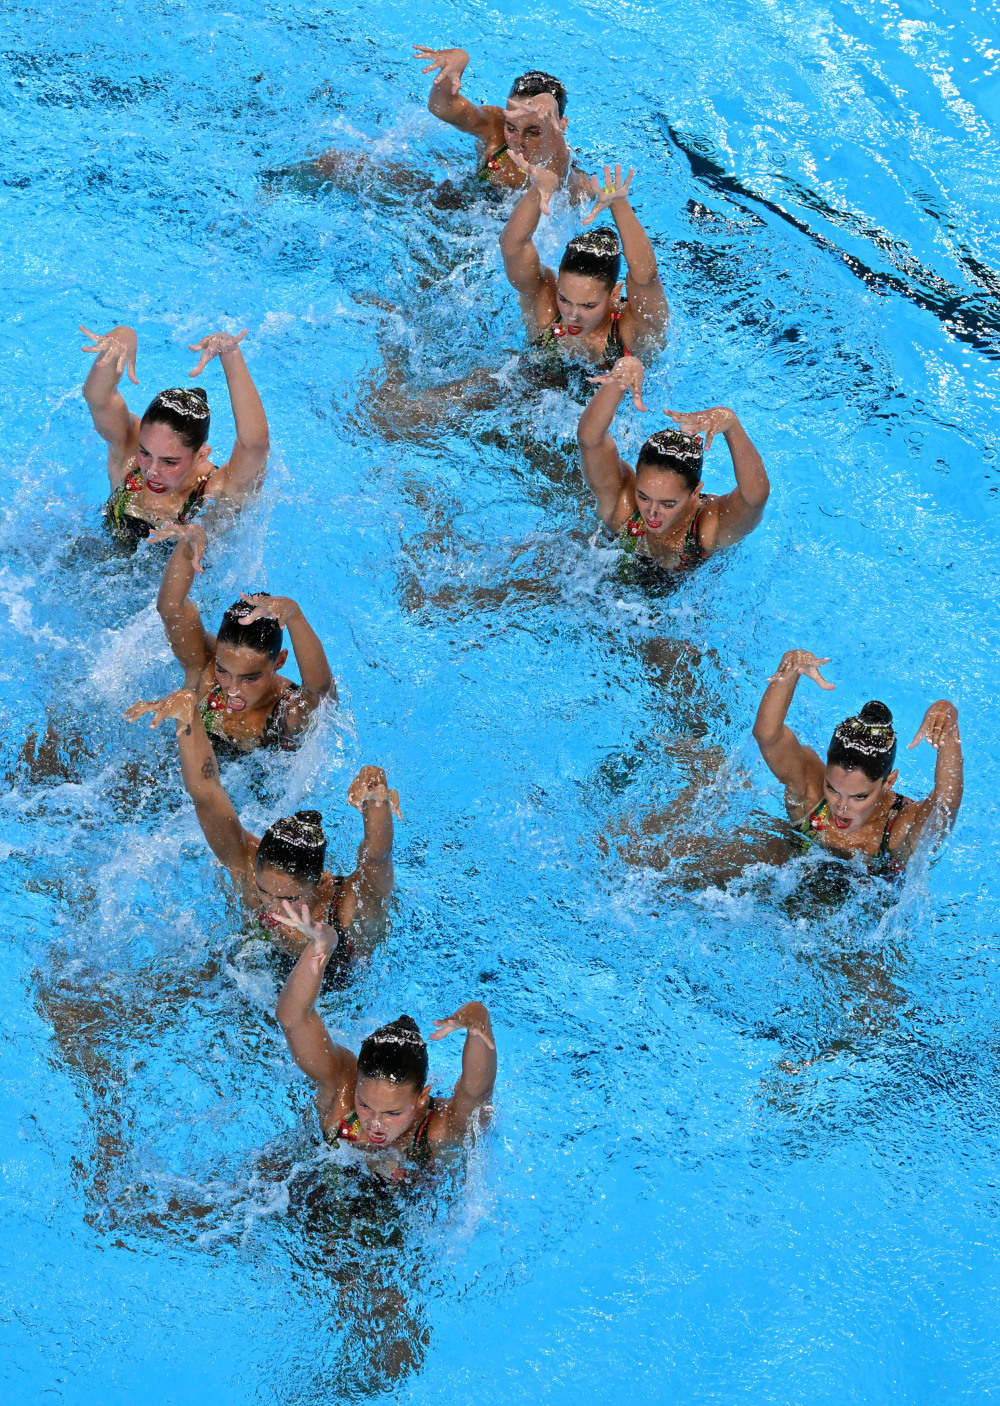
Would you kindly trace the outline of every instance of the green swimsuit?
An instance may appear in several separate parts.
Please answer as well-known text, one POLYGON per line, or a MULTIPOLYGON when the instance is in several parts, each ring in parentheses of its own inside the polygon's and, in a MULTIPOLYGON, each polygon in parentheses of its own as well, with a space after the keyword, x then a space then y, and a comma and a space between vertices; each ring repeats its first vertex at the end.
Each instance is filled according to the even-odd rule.
MULTIPOLYGON (((116 541, 134 551, 140 543, 158 526, 130 510, 136 498, 142 492, 144 483, 141 471, 136 467, 129 473, 112 493, 104 506, 103 513, 107 525, 116 541)), ((174 519, 182 524, 195 515, 201 506, 214 467, 210 473, 199 479, 174 519)))
MULTIPOLYGON (((700 519, 706 504, 712 501, 715 495, 706 495, 702 500, 702 504, 689 525, 681 552, 679 562, 671 574, 676 574, 694 569, 709 557, 701 543, 699 527, 700 519)), ((622 552, 626 555, 659 562, 649 551, 644 539, 648 530, 641 512, 637 508, 630 519, 622 527, 618 535, 618 542, 622 552)))
POLYGON ((259 737, 235 738, 225 732, 224 723, 226 708, 225 694, 219 684, 214 684, 198 707, 206 730, 216 752, 224 760, 231 760, 238 756, 246 755, 260 748, 274 748, 284 751, 295 751, 299 744, 298 738, 287 733, 287 715, 301 686, 289 681, 266 719, 259 737))
MULTIPOLYGON (((886 878, 898 878, 905 872, 905 865, 894 857, 890 849, 890 838, 893 827, 900 814, 913 802, 904 796, 898 794, 888 813, 878 851, 874 856, 863 856, 870 874, 886 878)), ((828 847, 819 836, 831 828, 832 822, 828 803, 824 797, 795 829, 801 836, 802 854, 817 846, 829 851, 828 847)))

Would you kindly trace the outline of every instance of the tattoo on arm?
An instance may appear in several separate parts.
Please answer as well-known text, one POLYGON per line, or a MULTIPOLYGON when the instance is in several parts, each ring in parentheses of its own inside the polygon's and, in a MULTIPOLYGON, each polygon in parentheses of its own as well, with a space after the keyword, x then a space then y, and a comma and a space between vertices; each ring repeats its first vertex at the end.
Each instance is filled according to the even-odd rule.
POLYGON ((213 779, 217 774, 217 770, 215 762, 210 759, 206 759, 201 768, 203 776, 207 779, 213 779))

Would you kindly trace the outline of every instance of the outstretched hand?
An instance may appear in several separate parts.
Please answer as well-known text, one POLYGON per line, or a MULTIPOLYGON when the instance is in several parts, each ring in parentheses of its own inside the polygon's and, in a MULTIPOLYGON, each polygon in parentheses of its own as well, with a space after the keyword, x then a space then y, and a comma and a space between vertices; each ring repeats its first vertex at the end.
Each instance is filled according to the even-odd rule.
POLYGON ((386 773, 382 768, 372 765, 367 765, 362 767, 350 786, 347 799, 349 804, 361 810, 367 801, 387 802, 397 818, 402 819, 398 791, 388 788, 386 773))
POLYGON ((318 966, 324 965, 339 943, 339 933, 335 926, 312 919, 308 905, 302 904, 298 912, 295 907, 288 899, 281 901, 285 913, 281 920, 284 925, 297 931, 311 943, 312 955, 318 966))
POLYGON ((207 335, 194 344, 189 345, 189 350, 201 352, 201 358, 196 367, 187 374, 193 378, 198 376, 215 356, 224 356, 236 350, 239 344, 248 333, 245 327, 238 335, 221 332, 207 335))
POLYGON ((725 407, 715 407, 699 412, 675 412, 668 409, 664 411, 674 421, 681 432, 691 436, 704 435, 704 450, 708 452, 716 434, 726 432, 732 425, 735 419, 734 411, 725 407))
POLYGON ((149 727, 154 728, 163 720, 173 719, 189 728, 194 724, 197 714, 197 700, 194 692, 187 689, 179 689, 156 701, 140 701, 130 706, 124 714, 125 721, 133 722, 148 712, 154 714, 149 727))
POLYGON ((124 370, 133 384, 139 385, 135 371, 137 348, 137 334, 133 329, 124 325, 115 326, 108 334, 95 334, 80 324, 78 329, 96 344, 91 346, 83 345, 80 350, 85 353, 98 355, 97 365, 114 365, 119 377, 124 370))
POLYGON ((550 201, 561 183, 556 173, 543 166, 530 163, 518 153, 508 149, 508 156, 521 171, 528 176, 531 184, 539 190, 542 214, 551 215, 550 201))
POLYGON ((289 618, 300 610, 294 599, 257 593, 251 594, 241 593, 241 600, 254 606, 254 610, 241 618, 240 624, 245 626, 264 618, 274 618, 282 629, 286 628, 289 618))
POLYGON ((907 750, 913 749, 922 741, 926 741, 937 750, 958 727, 958 713, 954 704, 947 700, 938 700, 930 705, 914 739, 908 746, 907 750))
POLYGON ((614 384, 630 392, 636 409, 643 412, 647 411, 641 395, 644 378, 644 367, 637 357, 628 354, 617 360, 609 373, 587 378, 591 383, 602 385, 614 384))
POLYGON ((436 67, 440 71, 433 81, 434 86, 447 82, 451 84, 452 95, 456 96, 460 90, 464 70, 469 61, 469 54, 460 48, 437 50, 420 45, 413 45, 415 59, 420 60, 429 60, 426 67, 422 68, 422 73, 432 72, 436 67))
POLYGON ((634 169, 630 168, 627 176, 623 181, 621 164, 615 164, 613 178, 609 166, 605 164, 603 182, 596 176, 591 177, 590 181, 595 200, 593 207, 582 217, 582 225, 589 226, 604 209, 608 208, 616 201, 628 198, 630 185, 634 175, 634 169))
POLYGON ((202 558, 207 546, 207 538, 204 528, 196 522, 184 523, 167 521, 150 533, 148 538, 149 542, 160 542, 172 540, 188 542, 191 552, 193 569, 198 573, 203 573, 202 558))
POLYGON ((489 1025, 489 1017, 485 1007, 481 1002, 472 1001, 463 1005, 452 1015, 446 1018, 435 1020, 434 1024, 437 1028, 430 1036, 430 1040, 439 1040, 456 1031, 464 1029, 479 1036, 491 1051, 496 1049, 495 1042, 487 1032, 489 1025))
POLYGON ((835 685, 823 679, 819 671, 821 667, 830 662, 830 658, 818 657, 806 650, 795 649, 786 652, 783 656, 775 675, 771 676, 769 682, 777 682, 800 676, 808 677, 825 690, 831 691, 835 689, 835 685))

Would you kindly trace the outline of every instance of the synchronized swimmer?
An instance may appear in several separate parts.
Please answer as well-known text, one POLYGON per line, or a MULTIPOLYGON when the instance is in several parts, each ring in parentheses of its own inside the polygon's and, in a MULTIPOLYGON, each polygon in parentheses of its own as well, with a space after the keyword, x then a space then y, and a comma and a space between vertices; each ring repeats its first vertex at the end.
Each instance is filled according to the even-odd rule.
MULTIPOLYGON (((461 1075, 450 1098, 432 1098, 426 1044, 408 1015, 368 1035, 357 1054, 334 1042, 315 1006, 325 984, 345 984, 354 964, 379 939, 394 887, 394 818, 402 819, 399 797, 379 765, 363 765, 347 791, 347 802, 361 813, 363 832, 352 871, 327 869, 327 839, 319 811, 301 810, 274 820, 259 837, 245 828, 222 782, 220 767, 260 748, 294 751, 336 686, 320 636, 292 598, 247 591, 225 611, 216 634, 208 632, 190 593, 211 539, 263 484, 269 449, 268 419, 241 352, 244 333, 213 333, 194 343, 196 379, 218 357, 227 383, 237 440, 223 464, 211 460, 209 398, 200 386, 159 391, 141 416, 131 412, 118 386, 124 373, 136 386, 136 330, 120 324, 104 335, 85 331, 94 360, 82 389, 96 430, 107 443, 111 493, 103 512, 113 539, 131 552, 143 541, 173 543, 156 600, 168 642, 183 672, 183 686, 159 700, 136 702, 125 717, 175 721, 181 777, 208 845, 226 871, 243 906, 249 936, 265 936, 284 963, 286 976, 275 1013, 295 1063, 314 1084, 321 1135, 330 1142, 355 1144, 384 1179, 393 1182, 466 1142, 471 1130, 487 1121, 497 1073, 496 1045, 489 1012, 473 1000, 439 1022, 431 1040, 465 1031, 461 1075), (286 630, 301 682, 284 677, 286 630)), ((684 575, 747 538, 761 523, 771 489, 764 463, 735 410, 665 411, 672 424, 647 436, 632 465, 623 459, 611 429, 625 397, 642 414, 645 369, 663 348, 670 313, 652 242, 630 203, 634 171, 605 165, 602 178, 584 173, 567 141, 567 90, 558 78, 536 69, 515 78, 505 105, 473 105, 462 92, 468 52, 415 46, 415 56, 433 73, 428 109, 478 144, 473 186, 510 202, 499 246, 507 279, 519 296, 533 366, 545 377, 575 371, 589 399, 579 419, 577 439, 583 479, 593 494, 597 515, 625 556, 666 580, 684 575), (558 191, 574 208, 592 202, 555 269, 543 265, 534 238, 558 191), (736 485, 723 494, 703 493, 703 462, 718 437, 727 443, 736 485)), ((890 709, 875 700, 837 725, 824 762, 785 722, 801 676, 830 690, 819 669, 829 661, 802 650, 789 650, 765 689, 752 730, 764 762, 783 787, 795 853, 817 846, 836 860, 861 861, 872 875, 899 879, 923 840, 935 843, 953 822, 961 803, 963 768, 957 710, 947 699, 931 704, 910 747, 926 740, 937 752, 933 791, 919 802, 896 792, 896 736, 890 709)), ((323 179, 358 179, 367 159, 328 151, 310 164, 323 179)), ((429 172, 398 167, 378 173, 402 190, 428 189, 429 172)))

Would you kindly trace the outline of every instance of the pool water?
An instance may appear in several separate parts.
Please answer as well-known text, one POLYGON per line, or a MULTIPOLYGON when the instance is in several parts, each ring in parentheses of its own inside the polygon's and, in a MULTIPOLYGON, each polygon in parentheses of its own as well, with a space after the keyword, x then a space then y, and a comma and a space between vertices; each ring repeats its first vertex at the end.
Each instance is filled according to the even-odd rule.
MULTIPOLYGON (((4 12, 2 620, 3 880, 2 1342, 5 1401, 70 1403, 605 1402, 626 1391, 656 1402, 861 1403, 992 1400, 1000 1389, 997 1337, 997 744, 1000 282, 997 5, 929 3, 591 3, 408 6, 46 4, 4 12), (239 332, 272 424, 273 466, 262 498, 212 551, 194 594, 209 621, 247 587, 295 595, 324 638, 342 693, 300 753, 227 767, 223 777, 251 830, 304 803, 324 810, 337 867, 349 866, 361 827, 343 798, 359 763, 380 762, 401 794, 396 893, 386 938, 349 988, 322 1001, 329 1027, 349 1043, 406 1009, 423 1027, 473 996, 489 1003, 501 1052, 494 1124, 440 1189, 394 1199, 317 1146, 310 1094, 274 1023, 275 970, 250 946, 181 788, 172 737, 123 723, 124 707, 177 681, 153 604, 162 557, 152 548, 123 561, 103 545, 104 454, 82 402, 78 322, 103 331, 120 320, 138 327, 140 388, 124 390, 134 410, 195 364, 186 345, 219 326, 239 332), (463 183, 471 144, 430 118, 412 43, 465 45, 471 98, 501 98, 514 75, 538 65, 565 78, 580 162, 633 164, 635 206, 653 235, 673 312, 670 341, 646 382, 650 415, 621 412, 620 441, 632 451, 671 408, 734 405, 764 454, 774 489, 764 524, 747 542, 666 593, 621 578, 576 470, 572 395, 526 388, 516 370, 524 335, 497 256, 504 202, 313 185, 280 173, 330 145, 463 183), (870 696, 891 704, 905 744, 935 697, 958 703, 969 770, 965 806, 938 863, 916 864, 900 894, 850 875, 831 893, 813 860, 755 865, 727 883, 677 854, 649 817, 666 813, 710 847, 781 814, 781 799, 749 736, 763 682, 790 645, 831 656, 832 695, 802 684, 790 721, 815 746, 870 696)), ((233 440, 221 371, 207 370, 217 455, 233 440)), ((900 749, 901 790, 928 793, 934 754, 900 749)), ((450 1089, 461 1060, 458 1040, 431 1046, 435 1087, 450 1089)), ((559 208, 539 238, 549 260, 577 225, 559 208)), ((709 454, 709 490, 731 481, 722 442, 709 454)))

